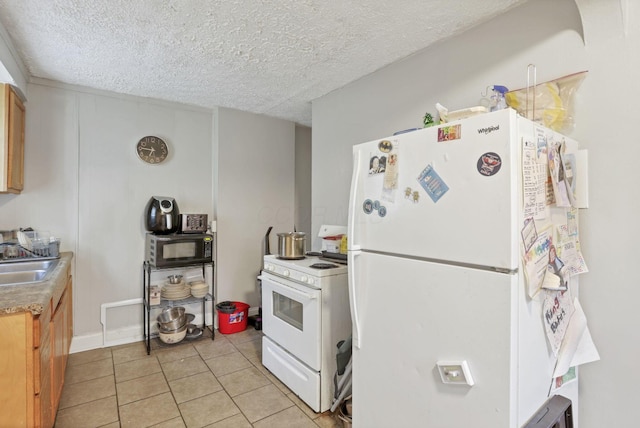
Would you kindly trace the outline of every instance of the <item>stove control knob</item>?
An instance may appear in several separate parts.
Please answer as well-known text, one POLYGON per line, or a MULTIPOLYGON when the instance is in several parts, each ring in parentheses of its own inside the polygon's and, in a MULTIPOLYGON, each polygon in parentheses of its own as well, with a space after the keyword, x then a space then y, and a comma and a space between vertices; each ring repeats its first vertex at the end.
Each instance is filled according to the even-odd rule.
POLYGON ((270 264, 267 264, 265 267, 267 271, 274 271, 274 266, 270 264))
POLYGON ((302 275, 300 278, 301 281, 303 282, 307 282, 309 278, 305 275, 302 275))
POLYGON ((311 285, 313 285, 315 282, 314 278, 308 278, 308 280, 306 282, 311 285))
POLYGON ((289 277, 290 275, 290 271, 286 269, 283 271, 283 275, 286 277, 289 277))

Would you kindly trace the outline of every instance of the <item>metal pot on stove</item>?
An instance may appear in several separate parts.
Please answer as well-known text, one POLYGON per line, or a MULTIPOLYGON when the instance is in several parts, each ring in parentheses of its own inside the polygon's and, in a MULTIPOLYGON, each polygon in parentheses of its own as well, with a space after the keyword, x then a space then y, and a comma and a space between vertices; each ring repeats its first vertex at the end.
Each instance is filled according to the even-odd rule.
POLYGON ((278 257, 282 259, 301 259, 305 257, 306 247, 306 234, 302 232, 288 232, 286 233, 278 233, 278 257))

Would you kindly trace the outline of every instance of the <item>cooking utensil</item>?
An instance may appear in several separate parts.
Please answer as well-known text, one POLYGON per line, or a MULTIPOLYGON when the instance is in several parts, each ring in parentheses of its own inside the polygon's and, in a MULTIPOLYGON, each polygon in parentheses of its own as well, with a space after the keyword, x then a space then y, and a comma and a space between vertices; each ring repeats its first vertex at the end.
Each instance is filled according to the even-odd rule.
POLYGON ((183 275, 169 275, 168 278, 170 284, 178 284, 182 281, 183 275))
POLYGON ((171 307, 165 309, 158 315, 157 320, 160 325, 166 330, 176 330, 186 325, 185 307, 171 307))
POLYGON ((302 232, 289 232, 287 233, 278 233, 278 257, 282 259, 291 259, 289 260, 302 259, 305 257, 306 245, 306 234, 302 232))
POLYGON ((178 343, 184 339, 187 333, 187 326, 185 323, 180 329, 170 332, 164 332, 160 329, 159 336, 161 341, 168 344, 178 343))
POLYGON ((203 331, 201 328, 197 327, 191 332, 187 331, 186 339, 195 339, 203 335, 203 331))
POLYGON ((176 329, 168 328, 163 327, 159 322, 157 325, 159 332, 163 333, 168 334, 179 332, 183 329, 188 327, 188 324, 186 324, 176 329))

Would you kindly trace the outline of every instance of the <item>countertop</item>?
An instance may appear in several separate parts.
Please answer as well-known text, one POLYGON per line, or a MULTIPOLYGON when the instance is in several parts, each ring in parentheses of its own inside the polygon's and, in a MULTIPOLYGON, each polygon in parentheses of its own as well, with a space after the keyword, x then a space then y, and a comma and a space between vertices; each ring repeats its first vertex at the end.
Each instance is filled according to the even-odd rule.
POLYGON ((30 311, 35 315, 39 315, 50 302, 51 299, 54 295, 59 297, 66 286, 67 281, 67 277, 66 273, 73 258, 73 252, 64 252, 60 254, 60 261, 51 276, 51 280, 29 284, 24 284, 12 286, 0 286, 0 315, 5 314, 30 311))

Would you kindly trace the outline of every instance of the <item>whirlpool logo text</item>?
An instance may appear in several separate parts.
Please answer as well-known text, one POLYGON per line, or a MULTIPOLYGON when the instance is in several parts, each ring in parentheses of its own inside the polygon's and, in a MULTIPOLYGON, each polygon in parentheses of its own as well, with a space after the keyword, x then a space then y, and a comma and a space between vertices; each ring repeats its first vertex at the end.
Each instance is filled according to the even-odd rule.
POLYGON ((481 134, 488 134, 494 131, 498 131, 499 129, 499 125, 495 125, 497 126, 491 126, 484 128, 482 128, 478 129, 478 133, 481 134))

